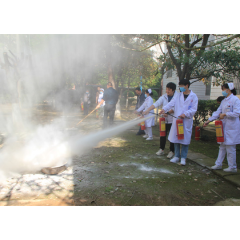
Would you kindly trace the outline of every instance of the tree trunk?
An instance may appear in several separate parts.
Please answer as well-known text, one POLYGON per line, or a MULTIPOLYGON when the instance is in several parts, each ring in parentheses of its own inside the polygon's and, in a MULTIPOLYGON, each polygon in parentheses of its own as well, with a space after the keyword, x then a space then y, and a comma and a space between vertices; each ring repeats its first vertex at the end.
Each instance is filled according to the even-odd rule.
MULTIPOLYGON (((192 72, 193 69, 196 64, 196 63, 201 56, 202 54, 205 50, 205 48, 202 49, 198 51, 194 60, 190 65, 189 59, 186 63, 185 61, 183 68, 181 65, 180 61, 178 61, 179 59, 175 57, 173 53, 173 49, 172 44, 171 44, 167 42, 166 44, 169 55, 173 64, 175 65, 179 79, 179 80, 184 78, 188 80, 190 80, 192 72)), ((198 39, 190 44, 190 36, 189 34, 185 34, 185 40, 184 38, 186 48, 193 48, 196 44, 202 40, 202 42, 201 47, 205 47, 207 44, 210 34, 204 34, 203 37, 198 39)), ((179 56, 182 56, 183 53, 184 52, 188 60, 189 56, 190 57, 192 50, 184 50, 182 51, 180 47, 178 47, 178 52, 179 56)), ((166 38, 169 39, 169 38, 170 37, 166 38)))
POLYGON ((129 104, 128 105, 129 97, 129 90, 130 80, 128 80, 128 88, 126 100, 126 110, 128 110, 129 104))
MULTIPOLYGON (((111 82, 114 89, 119 90, 117 89, 116 89, 116 85, 115 83, 113 71, 111 59, 111 45, 110 41, 111 35, 107 35, 107 41, 108 45, 106 49, 107 65, 108 74, 108 78, 109 82, 111 82)), ((115 116, 120 117, 121 115, 120 103, 120 99, 119 99, 116 105, 116 107, 115 116)))

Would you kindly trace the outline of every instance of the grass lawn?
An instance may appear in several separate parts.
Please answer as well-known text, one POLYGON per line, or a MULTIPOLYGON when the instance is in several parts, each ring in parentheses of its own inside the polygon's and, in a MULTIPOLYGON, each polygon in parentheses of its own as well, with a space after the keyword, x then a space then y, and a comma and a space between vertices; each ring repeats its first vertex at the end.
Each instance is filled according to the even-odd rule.
MULTIPOLYGON (((205 141, 201 140, 197 141, 195 139, 195 128, 193 128, 192 135, 192 139, 190 144, 189 149, 195 152, 201 153, 211 158, 217 158, 219 149, 219 145, 216 140, 216 136, 214 124, 213 123, 209 126, 201 131, 201 137, 203 137, 204 135, 205 141)), ((240 167, 240 145, 237 145, 236 149, 236 153, 237 165, 239 169, 240 167)), ((154 127, 153 128, 153 134, 158 135, 159 135, 159 126, 158 124, 154 127)), ((226 156, 224 162, 226 162, 227 164, 226 156)))

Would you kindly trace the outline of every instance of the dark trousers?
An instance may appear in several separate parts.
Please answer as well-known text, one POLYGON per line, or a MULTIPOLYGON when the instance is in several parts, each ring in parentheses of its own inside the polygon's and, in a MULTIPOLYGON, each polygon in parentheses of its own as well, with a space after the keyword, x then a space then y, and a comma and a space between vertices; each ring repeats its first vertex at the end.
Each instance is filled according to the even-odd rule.
POLYGON ((141 125, 138 132, 138 133, 142 133, 145 134, 144 130, 141 130, 141 125))
POLYGON ((110 126, 113 125, 114 115, 115 115, 116 105, 114 104, 105 104, 104 109, 103 125, 104 128, 106 128, 108 124, 107 123, 107 119, 109 115, 109 124, 110 126))
MULTIPOLYGON (((166 124, 166 136, 164 137, 160 137, 160 147, 163 151, 165 148, 166 140, 167 136, 170 131, 172 124, 170 123, 171 124, 166 124)), ((171 143, 170 141, 170 151, 174 152, 174 143, 171 143)))
POLYGON ((89 111, 89 104, 86 102, 84 102, 84 115, 87 115, 89 111))

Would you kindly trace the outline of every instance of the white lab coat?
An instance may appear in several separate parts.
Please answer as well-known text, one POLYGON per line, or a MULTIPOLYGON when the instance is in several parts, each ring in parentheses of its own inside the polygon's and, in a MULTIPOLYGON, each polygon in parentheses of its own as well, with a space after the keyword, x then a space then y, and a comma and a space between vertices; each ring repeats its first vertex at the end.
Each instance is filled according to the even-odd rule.
MULTIPOLYGON (((145 100, 143 104, 137 109, 137 112, 146 111, 149 107, 153 105, 153 100, 151 96, 148 96, 145 100)), ((145 121, 145 127, 151 127, 155 125, 155 118, 153 117, 151 118, 150 118, 146 120, 145 121)), ((154 111, 155 110, 152 110, 144 117, 155 116, 153 115, 154 111)))
POLYGON ((186 117, 183 119, 184 135, 184 139, 180 140, 178 140, 177 133, 176 118, 173 118, 173 121, 171 129, 169 135, 168 139, 170 142, 183 144, 185 145, 189 145, 191 141, 191 137, 193 124, 193 117, 197 110, 198 104, 198 99, 196 94, 191 91, 189 95, 185 101, 184 100, 184 96, 183 92, 180 93, 176 92, 172 100, 165 106, 163 108, 164 111, 167 112, 171 109, 174 108, 174 116, 178 117, 182 114, 185 114, 186 117))
MULTIPOLYGON (((168 96, 169 95, 165 94, 159 98, 153 105, 155 106, 155 108, 162 106, 163 107, 167 105, 168 103, 168 96)), ((168 125, 169 124, 173 122, 173 117, 169 115, 166 117, 165 116, 165 121, 168 125)), ((174 114, 173 112, 172 115, 174 114)), ((174 98, 174 95, 173 96, 174 98)))
POLYGON ((223 144, 227 145, 231 145, 240 144, 240 123, 239 119, 240 111, 240 101, 237 97, 232 94, 230 96, 222 100, 222 101, 217 111, 213 112, 212 116, 208 120, 212 121, 218 118, 221 113, 226 113, 226 117, 223 117, 225 118, 220 120, 223 122, 224 142, 223 144))
MULTIPOLYGON (((104 95, 103 91, 102 93, 99 93, 98 99, 98 103, 100 103, 103 97, 103 93, 104 95)), ((100 108, 101 107, 105 106, 105 101, 101 104, 100 108)))

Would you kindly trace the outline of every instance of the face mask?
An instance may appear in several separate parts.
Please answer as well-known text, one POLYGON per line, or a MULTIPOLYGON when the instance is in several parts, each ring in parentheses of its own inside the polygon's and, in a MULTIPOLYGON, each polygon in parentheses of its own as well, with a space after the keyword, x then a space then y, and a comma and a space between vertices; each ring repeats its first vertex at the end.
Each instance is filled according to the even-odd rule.
POLYGON ((226 91, 222 91, 222 95, 226 97, 227 97, 228 93, 226 91))
POLYGON ((145 93, 145 98, 147 98, 147 95, 145 93))
POLYGON ((184 87, 180 87, 180 91, 183 92, 187 91, 186 90, 184 87))

